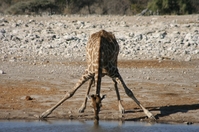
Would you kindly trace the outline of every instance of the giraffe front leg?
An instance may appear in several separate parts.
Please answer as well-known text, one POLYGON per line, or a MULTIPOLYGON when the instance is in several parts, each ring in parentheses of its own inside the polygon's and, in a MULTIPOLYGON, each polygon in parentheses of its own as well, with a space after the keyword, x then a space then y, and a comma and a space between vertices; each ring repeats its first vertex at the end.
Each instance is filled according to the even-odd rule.
POLYGON ((65 101, 73 96, 78 89, 88 80, 92 77, 92 76, 88 74, 84 74, 82 77, 72 90, 66 93, 67 94, 63 97, 65 98, 63 98, 55 105, 46 111, 42 113, 39 117, 40 118, 45 118, 49 115, 59 106, 65 101))
POLYGON ((55 105, 41 114, 41 115, 38 117, 42 119, 47 117, 49 115, 59 106, 66 100, 73 96, 76 90, 72 90, 72 91, 67 93, 64 97, 65 98, 63 98, 55 105))
POLYGON ((90 90, 91 87, 94 81, 94 80, 92 77, 89 82, 88 89, 87 87, 87 92, 85 98, 85 99, 80 108, 79 109, 79 113, 83 113, 86 108, 86 104, 87 104, 88 97, 90 90))
POLYGON ((117 98, 118 100, 118 104, 119 112, 122 114, 126 113, 125 112, 125 110, 121 102, 120 97, 119 91, 117 86, 117 82, 113 77, 112 81, 113 79, 115 89, 116 91, 117 98))
POLYGON ((156 120, 156 119, 151 112, 150 112, 143 106, 142 105, 136 98, 131 90, 127 87, 122 78, 119 74, 118 72, 118 77, 116 77, 116 81, 123 86, 126 94, 135 101, 137 105, 141 107, 145 114, 150 118, 154 120, 156 120))

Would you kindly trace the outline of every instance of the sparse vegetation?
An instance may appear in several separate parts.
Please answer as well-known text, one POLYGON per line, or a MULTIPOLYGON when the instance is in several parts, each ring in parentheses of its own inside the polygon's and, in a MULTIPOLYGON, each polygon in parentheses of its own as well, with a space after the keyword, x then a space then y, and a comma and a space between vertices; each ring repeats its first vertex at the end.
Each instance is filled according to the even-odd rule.
POLYGON ((108 14, 133 15, 138 14, 143 11, 143 10, 148 8, 150 12, 146 14, 158 14, 162 15, 167 14, 175 14, 179 15, 195 13, 199 13, 199 1, 197 0, 0 0, 0 13, 7 14, 40 14, 44 12, 46 12, 50 14, 55 14, 53 13, 60 14, 108 14))
POLYGON ((13 6, 11 1, 11 6, 3 12, 6 14, 39 14, 43 12, 50 12, 48 13, 53 14, 53 12, 59 12, 58 7, 55 3, 54 0, 28 0, 30 1, 25 1, 13 2, 14 3, 13 6))
POLYGON ((190 14, 194 11, 193 7, 191 3, 191 0, 152 0, 148 5, 149 9, 153 11, 153 12, 157 12, 159 14, 170 14, 168 15, 175 14, 179 14, 177 15, 184 14, 190 14))

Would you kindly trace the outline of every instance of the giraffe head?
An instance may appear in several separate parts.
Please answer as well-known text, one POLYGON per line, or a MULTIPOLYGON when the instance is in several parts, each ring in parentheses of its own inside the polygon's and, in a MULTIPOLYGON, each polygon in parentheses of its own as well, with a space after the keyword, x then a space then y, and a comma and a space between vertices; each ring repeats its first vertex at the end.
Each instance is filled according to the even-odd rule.
POLYGON ((101 106, 102 108, 102 103, 101 102, 105 97, 107 95, 103 95, 101 98, 100 95, 96 94, 91 94, 93 95, 89 95, 88 98, 91 99, 92 103, 91 101, 91 106, 92 106, 94 111, 94 115, 95 121, 99 122, 97 121, 99 121, 99 116, 98 116, 101 106))

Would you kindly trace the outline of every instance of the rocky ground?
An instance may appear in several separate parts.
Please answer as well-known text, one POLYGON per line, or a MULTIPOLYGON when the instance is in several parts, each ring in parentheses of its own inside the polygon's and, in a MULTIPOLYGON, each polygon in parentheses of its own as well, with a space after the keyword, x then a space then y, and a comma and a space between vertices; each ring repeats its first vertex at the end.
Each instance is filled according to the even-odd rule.
POLYGON ((199 15, 193 15, 189 16, 152 16, 148 17, 136 16, 44 16, 40 17, 24 16, 2 16, 0 20, 0 41, 1 45, 0 50, 0 57, 5 60, 14 61, 18 60, 23 62, 29 58, 35 62, 38 58, 47 58, 53 56, 62 60, 67 59, 65 58, 74 59, 78 58, 85 59, 85 46, 90 34, 101 29, 105 29, 114 33, 120 45, 120 58, 125 59, 160 59, 183 60, 188 61, 192 59, 198 59, 199 50, 198 46, 199 40, 198 35, 199 37, 199 15))
MULTIPOLYGON (((199 107, 198 103, 199 89, 199 60, 199 15, 181 16, 152 16, 148 17, 136 16, 79 16, 1 16, 0 21, 0 88, 2 92, 0 94, 0 119, 36 119, 44 111, 53 105, 64 96, 65 93, 72 88, 81 76, 86 66, 86 54, 85 47, 90 34, 101 29, 113 32, 117 39, 120 46, 119 63, 119 68, 122 76, 129 87, 141 103, 151 111, 155 115, 159 122, 170 122, 199 123, 199 107)), ((120 89, 121 95, 126 112, 124 115, 119 114, 117 104, 116 96, 111 79, 105 77, 102 81, 102 94, 106 94, 107 98, 103 102, 103 106, 100 115, 100 119, 111 119, 116 120, 120 119, 129 120, 148 120, 139 107, 130 99, 125 94, 121 86, 120 89)), ((87 110, 82 115, 77 112, 86 93, 86 84, 70 99, 49 116, 49 118, 84 119, 91 119, 93 115, 92 110, 88 105, 87 110)))

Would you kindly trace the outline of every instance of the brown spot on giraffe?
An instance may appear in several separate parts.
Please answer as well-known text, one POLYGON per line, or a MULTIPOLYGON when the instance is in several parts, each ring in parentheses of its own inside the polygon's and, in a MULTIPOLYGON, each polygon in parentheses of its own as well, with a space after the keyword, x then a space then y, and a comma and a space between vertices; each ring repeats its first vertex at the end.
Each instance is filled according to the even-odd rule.
POLYGON ((77 90, 87 81, 89 80, 89 83, 86 95, 83 103, 79 110, 79 112, 84 112, 85 108, 86 108, 87 98, 88 95, 92 84, 95 84, 96 92, 97 95, 100 95, 101 83, 101 78, 106 75, 110 77, 113 81, 117 96, 118 101, 119 111, 122 113, 126 112, 125 111, 121 103, 120 96, 117 85, 119 83, 124 89, 127 95, 135 101, 137 105, 139 105, 143 110, 146 115, 150 118, 155 119, 151 112, 150 112, 145 108, 141 105, 141 104, 136 98, 131 90, 127 87, 122 78, 117 67, 117 61, 119 50, 119 46, 114 35, 110 32, 104 31, 106 30, 102 30, 100 31, 95 33, 91 35, 88 41, 87 46, 87 68, 77 84, 66 94, 64 98, 60 100, 57 104, 43 113, 41 114, 40 118, 44 118, 51 114, 54 110, 66 100, 72 97, 77 90))

